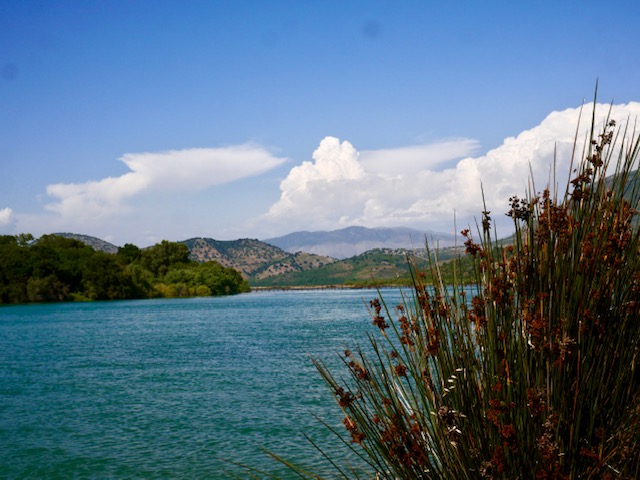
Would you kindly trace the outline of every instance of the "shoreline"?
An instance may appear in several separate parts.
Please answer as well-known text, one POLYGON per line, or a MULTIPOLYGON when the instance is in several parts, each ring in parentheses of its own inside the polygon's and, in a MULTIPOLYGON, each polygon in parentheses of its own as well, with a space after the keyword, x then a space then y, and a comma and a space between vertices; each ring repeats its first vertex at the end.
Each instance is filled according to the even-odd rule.
POLYGON ((407 285, 401 284, 396 284, 394 285, 381 285, 377 286, 371 285, 320 285, 298 286, 251 286, 251 292, 258 291, 268 291, 281 290, 286 291, 291 290, 295 291, 310 290, 372 290, 384 288, 398 288, 407 287, 407 285))

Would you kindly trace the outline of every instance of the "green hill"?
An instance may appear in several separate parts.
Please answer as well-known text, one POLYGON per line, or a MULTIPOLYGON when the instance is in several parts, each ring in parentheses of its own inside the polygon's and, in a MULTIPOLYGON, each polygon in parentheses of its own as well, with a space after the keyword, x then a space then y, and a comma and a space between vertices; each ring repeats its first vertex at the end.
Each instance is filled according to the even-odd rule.
MULTIPOLYGON (((305 271, 287 272, 277 276, 250 280, 251 286, 264 287, 321 286, 338 285, 361 285, 405 284, 409 282, 410 274, 410 262, 422 270, 428 266, 426 250, 409 251, 404 249, 375 249, 350 258, 305 271)), ((453 265, 451 261, 461 251, 460 247, 448 247, 438 251, 437 257, 446 275, 453 275, 453 265)), ((463 257, 462 262, 463 268, 467 263, 463 257)))

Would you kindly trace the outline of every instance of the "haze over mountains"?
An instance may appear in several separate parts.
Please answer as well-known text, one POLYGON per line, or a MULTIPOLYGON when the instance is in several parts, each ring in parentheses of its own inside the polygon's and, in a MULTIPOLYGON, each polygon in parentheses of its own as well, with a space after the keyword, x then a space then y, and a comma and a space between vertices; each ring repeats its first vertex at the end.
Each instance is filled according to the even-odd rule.
MULTIPOLYGON (((354 226, 332 231, 305 231, 295 232, 279 237, 261 240, 261 242, 277 247, 285 252, 292 253, 303 252, 336 259, 342 259, 352 257, 374 249, 424 249, 426 239, 431 245, 443 248, 453 246, 456 240, 454 235, 440 232, 424 231, 404 227, 388 228, 370 228, 354 226)), ((108 242, 91 236, 73 233, 55 233, 55 235, 76 239, 81 241, 97 250, 101 250, 107 253, 116 253, 118 247, 108 242)), ((229 245, 242 240, 226 241, 206 239, 211 244, 224 249, 229 245)), ((195 253, 194 247, 203 243, 194 241, 198 238, 183 240, 195 253)), ((208 258, 202 257, 200 261, 217 258, 208 258)))
POLYGON ((440 232, 422 231, 404 227, 388 228, 370 228, 355 226, 338 230, 330 231, 304 231, 291 233, 287 235, 263 240, 265 242, 278 247, 285 251, 292 253, 302 251, 313 254, 341 259, 352 257, 373 249, 381 248, 404 249, 424 249, 426 239, 430 245, 442 247, 454 246, 455 242, 455 235, 440 232))

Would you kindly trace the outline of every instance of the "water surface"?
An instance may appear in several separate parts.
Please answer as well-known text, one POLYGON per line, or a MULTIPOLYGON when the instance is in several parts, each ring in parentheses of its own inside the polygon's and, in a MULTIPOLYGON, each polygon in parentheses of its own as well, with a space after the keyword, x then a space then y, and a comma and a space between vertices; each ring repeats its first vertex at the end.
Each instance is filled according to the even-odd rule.
MULTIPOLYGON (((365 340, 366 333, 373 331, 364 303, 377 295, 373 290, 325 290, 321 291, 259 292, 230 297, 11 306, 0 308, 0 478, 229 478, 227 460, 257 466, 287 478, 294 478, 261 451, 262 446, 292 459, 318 466, 322 459, 304 439, 303 432, 323 442, 329 434, 314 418, 314 413, 339 426, 341 417, 331 395, 310 362, 310 355, 338 365, 336 353, 365 340)), ((398 293, 391 289, 386 295, 397 298, 398 293)))

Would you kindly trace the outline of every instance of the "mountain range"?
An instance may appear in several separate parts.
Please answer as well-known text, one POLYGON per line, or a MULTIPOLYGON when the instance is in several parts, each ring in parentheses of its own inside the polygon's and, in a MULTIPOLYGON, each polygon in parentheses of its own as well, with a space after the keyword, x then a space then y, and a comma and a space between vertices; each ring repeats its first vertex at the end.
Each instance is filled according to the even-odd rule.
POLYGON ((413 250, 418 249, 424 249, 426 239, 432 246, 445 247, 453 246, 456 241, 455 235, 431 231, 422 231, 404 227, 388 228, 370 228, 355 226, 332 231, 304 231, 291 233, 280 237, 265 239, 264 242, 274 245, 285 251, 292 253, 300 251, 341 259, 352 257, 374 249, 384 248, 413 250))
MULTIPOLYGON (((181 241, 189 248, 191 259, 201 262, 212 260, 237 270, 253 285, 308 285, 322 283, 340 284, 349 281, 369 280, 373 277, 396 277, 406 266, 405 255, 407 251, 423 252, 424 248, 415 247, 416 244, 422 246, 426 236, 432 244, 436 243, 441 247, 454 243, 453 235, 419 231, 405 228, 388 228, 370 229, 362 227, 351 227, 340 230, 327 232, 297 232, 285 236, 262 241, 254 239, 223 241, 199 237, 181 241), (319 253, 328 252, 334 255, 319 253)), ((117 253, 118 247, 100 239, 86 235, 69 233, 56 233, 55 235, 76 239, 96 249, 110 253, 117 253)))

